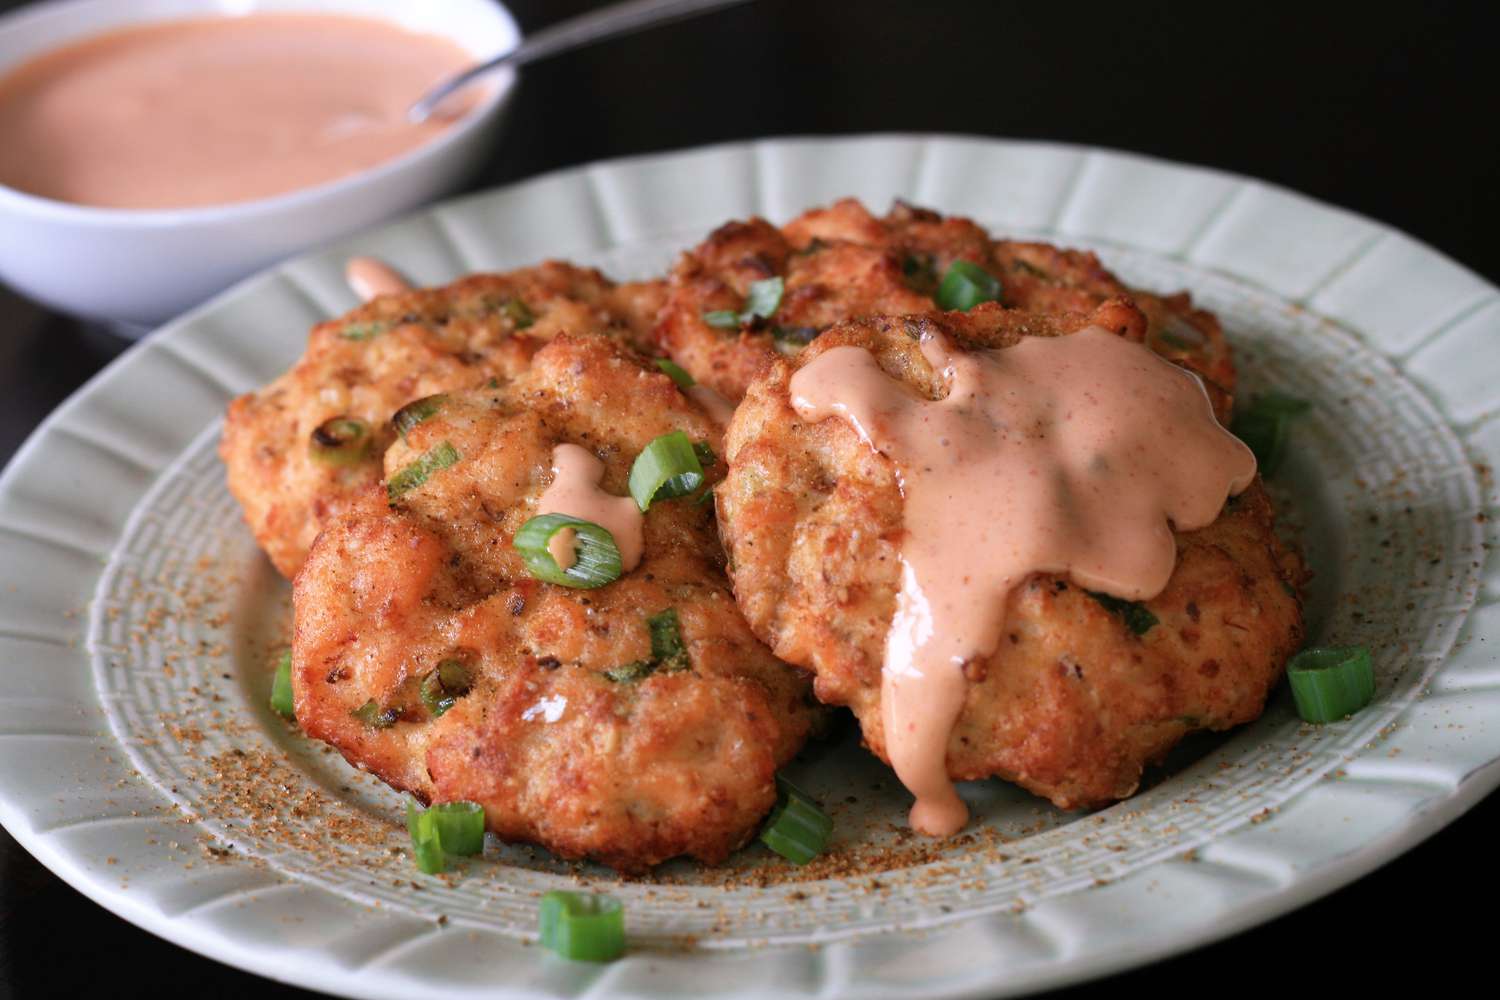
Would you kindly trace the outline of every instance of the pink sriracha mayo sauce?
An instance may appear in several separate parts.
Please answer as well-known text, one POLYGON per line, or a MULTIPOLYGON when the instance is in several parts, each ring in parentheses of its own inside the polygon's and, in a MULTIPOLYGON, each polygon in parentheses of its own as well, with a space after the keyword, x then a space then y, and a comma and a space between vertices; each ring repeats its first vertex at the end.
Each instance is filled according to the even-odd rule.
POLYGON ((381 295, 398 293, 410 290, 412 286, 405 277, 388 264, 378 258, 361 256, 348 259, 345 269, 345 281, 353 292, 364 302, 368 302, 381 295))
MULTIPOLYGON (((596 524, 610 532, 620 553, 622 572, 628 572, 639 564, 643 551, 643 517, 633 498, 611 495, 599 487, 605 470, 604 463, 582 446, 565 443, 554 446, 552 470, 555 477, 539 499, 537 514, 563 514, 596 524)), ((575 531, 569 527, 555 532, 549 541, 548 550, 560 569, 566 570, 576 562, 575 531)))
POLYGON ((1065 336, 1027 338, 1005 350, 955 351, 939 334, 923 339, 920 350, 950 388, 945 399, 930 402, 886 375, 864 348, 840 346, 823 353, 793 375, 791 404, 805 420, 844 419, 868 446, 894 461, 904 501, 901 584, 884 653, 881 700, 887 754, 902 783, 917 797, 909 821, 922 834, 949 836, 965 825, 969 814, 947 773, 946 753, 951 730, 966 701, 965 661, 994 654, 1003 629, 1007 594, 1033 573, 1066 574, 1080 586, 1130 600, 1150 599, 1165 587, 1177 560, 1172 528, 1191 532, 1215 521, 1227 497, 1245 490, 1257 472, 1253 453, 1218 423, 1198 377, 1158 357, 1148 349, 1096 327, 1065 336))
POLYGON ((454 114, 416 126, 405 119, 406 109, 430 86, 473 63, 473 57, 447 39, 414 33, 376 19, 338 15, 258 14, 170 21, 113 31, 48 52, 23 64, 0 79, 0 183, 44 198, 102 207, 149 209, 201 207, 268 197, 335 180, 393 159, 435 138, 475 102, 456 99, 454 114))

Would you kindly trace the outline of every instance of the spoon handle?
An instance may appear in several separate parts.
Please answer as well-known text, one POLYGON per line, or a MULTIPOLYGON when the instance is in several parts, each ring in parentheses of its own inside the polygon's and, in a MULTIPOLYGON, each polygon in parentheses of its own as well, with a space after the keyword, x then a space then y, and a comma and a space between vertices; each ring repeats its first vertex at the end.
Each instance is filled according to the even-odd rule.
POLYGON ((418 124, 426 119, 443 100, 479 77, 503 66, 519 66, 545 58, 557 53, 673 21, 688 18, 747 0, 627 0, 547 26, 524 38, 518 46, 485 62, 476 65, 441 83, 422 96, 408 111, 408 119, 418 124))

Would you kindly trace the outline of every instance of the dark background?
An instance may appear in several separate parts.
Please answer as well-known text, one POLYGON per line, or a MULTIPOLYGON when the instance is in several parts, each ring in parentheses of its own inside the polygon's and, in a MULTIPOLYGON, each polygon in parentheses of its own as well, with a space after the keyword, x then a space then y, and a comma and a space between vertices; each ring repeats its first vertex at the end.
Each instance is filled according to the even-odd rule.
MULTIPOLYGON (((1399 7, 1156 3, 1085 6, 1043 3, 764 1, 557 59, 525 70, 506 132, 475 188, 593 159, 769 135, 887 131, 945 131, 1103 145, 1254 175, 1374 217, 1423 239, 1490 279, 1499 280, 1500 74, 1493 5, 1406 4, 1399 7)), ((1114 990, 1224 989, 1384 991, 1404 967, 1437 964, 1435 984, 1484 975, 1493 935, 1485 904, 1500 886, 1495 861, 1500 799, 1493 795, 1450 828, 1358 883, 1256 930, 1169 961, 1069 991, 1074 996, 1103 996, 1114 990)), ((0 831, 0 992, 16 996, 305 995, 200 958, 128 925, 67 888, 0 831)), ((0 462, 5 462, 47 412, 128 345, 27 303, 0 287, 0 462)), ((596 5, 576 0, 516 0, 510 6, 528 30, 596 5)))

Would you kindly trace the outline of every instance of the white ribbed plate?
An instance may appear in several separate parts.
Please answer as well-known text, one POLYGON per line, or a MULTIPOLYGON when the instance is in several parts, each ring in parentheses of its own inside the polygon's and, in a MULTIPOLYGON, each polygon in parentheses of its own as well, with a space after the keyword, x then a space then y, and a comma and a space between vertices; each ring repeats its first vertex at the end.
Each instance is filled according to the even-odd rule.
POLYGON ((1489 553, 1495 500, 1485 467, 1499 461, 1500 291, 1396 231, 1255 181, 1103 151, 984 140, 877 136, 857 139, 770 141, 594 165, 450 203, 248 281, 133 348, 47 420, 0 480, 0 820, 47 865, 103 905, 170 940, 247 969, 317 989, 356 996, 926 997, 1010 994, 1148 961, 1262 921, 1351 880, 1437 830, 1500 781, 1500 670, 1481 640, 1500 641, 1500 572, 1489 553), (667 865, 668 884, 618 884, 605 872, 498 845, 447 881, 418 876, 402 853, 395 796, 269 716, 264 655, 284 629, 286 588, 258 555, 226 491, 214 451, 223 404, 292 363, 312 322, 354 305, 339 273, 351 252, 380 254, 424 284, 555 255, 597 264, 619 278, 646 277, 721 221, 757 212, 778 220, 848 193, 882 208, 893 196, 976 218, 992 227, 1094 248, 1127 279, 1164 290, 1187 286, 1231 331, 1248 390, 1271 385, 1316 400, 1278 489, 1317 572, 1309 612, 1312 640, 1370 644, 1380 680, 1376 703, 1349 722, 1302 726, 1279 692, 1260 721, 1226 737, 1191 742, 1133 800, 1089 816, 1065 816, 998 782, 967 785, 977 835, 913 866, 889 827, 905 810, 895 783, 849 739, 812 749, 800 773, 837 815, 840 844, 879 869, 797 885, 753 885, 760 849, 742 851, 727 889, 719 872, 667 865), (536 894, 584 881, 625 897, 634 951, 602 968, 550 960, 532 944, 536 894))

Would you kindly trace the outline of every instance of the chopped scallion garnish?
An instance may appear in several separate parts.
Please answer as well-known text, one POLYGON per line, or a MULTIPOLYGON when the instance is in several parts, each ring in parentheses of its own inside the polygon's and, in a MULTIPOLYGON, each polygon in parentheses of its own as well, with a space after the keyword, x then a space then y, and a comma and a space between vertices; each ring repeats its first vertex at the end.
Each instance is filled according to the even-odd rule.
POLYGON ((964 259, 957 259, 951 263, 938 288, 935 300, 941 309, 966 311, 983 302, 1000 300, 1003 289, 1000 281, 978 265, 964 259))
POLYGON ((457 699, 468 692, 471 686, 470 672, 463 662, 456 659, 444 659, 438 666, 423 677, 419 689, 421 699, 431 715, 435 718, 440 717, 453 706, 457 699))
POLYGON ((309 449, 311 457, 322 464, 337 466, 347 466, 356 464, 364 460, 369 452, 372 441, 369 425, 355 417, 339 416, 325 421, 311 432, 309 449))
POLYGON ((385 332, 388 324, 382 322, 348 324, 339 331, 341 338, 353 341, 363 341, 368 340, 385 332))
POLYGON ((512 546, 521 556, 532 576, 543 581, 567 587, 586 589, 599 587, 618 579, 622 571, 621 555, 613 535, 599 524, 562 514, 545 514, 528 520, 516 534, 512 546), (572 529, 575 561, 564 570, 549 551, 553 536, 565 529, 572 529))
POLYGON ((526 329, 535 323, 535 315, 523 300, 516 298, 505 300, 500 309, 512 322, 517 329, 526 329))
POLYGON ((413 855, 420 870, 428 874, 440 873, 446 869, 446 855, 470 856, 483 852, 485 814, 482 806, 474 802, 462 801, 438 803, 424 810, 414 801, 408 798, 405 805, 407 826, 413 849, 413 855))
POLYGON ((655 364, 663 373, 667 374, 680 389, 686 389, 694 386, 696 381, 691 374, 669 359, 662 358, 655 360, 655 364))
POLYGON ((685 644, 681 635, 679 614, 675 608, 669 608, 648 618, 647 623, 651 639, 652 657, 659 667, 669 670, 685 669, 691 665, 685 644))
POLYGON ((400 470, 388 480, 387 489, 388 499, 393 502, 406 493, 425 484, 434 472, 450 467, 459 460, 460 455, 451 443, 443 441, 400 470))
POLYGON ((1361 647, 1313 647, 1301 651, 1287 663, 1287 674, 1299 715, 1308 722, 1325 723, 1342 719, 1365 707, 1373 699, 1375 688, 1373 667, 1369 649, 1361 647))
POLYGON ((1158 617, 1142 603, 1122 599, 1101 592, 1087 591, 1085 592, 1108 611, 1120 616, 1129 630, 1137 636, 1142 636, 1159 623, 1158 617))
POLYGON ((780 306, 784 291, 784 280, 779 276, 750 283, 743 309, 738 312, 731 310, 716 310, 703 313, 703 321, 710 326, 721 329, 732 329, 772 317, 780 306))
POLYGON ((833 826, 833 819, 823 812, 816 802, 778 773, 776 780, 778 792, 777 802, 759 836, 761 842, 778 854, 799 865, 808 863, 825 848, 833 826))
POLYGON ((404 441, 411 429, 435 415, 446 401, 448 395, 439 393, 415 400, 398 409, 392 418, 392 425, 404 441))
POLYGON ((629 478, 629 489, 641 512, 646 512, 654 501, 684 496, 696 490, 704 481, 703 467, 692 442, 682 431, 673 431, 656 438, 639 454, 633 463, 629 478))
POLYGON ((770 318, 779 308, 784 292, 784 280, 780 277, 773 278, 752 282, 749 287, 744 309, 741 315, 753 318, 770 318))
POLYGON ((408 800, 406 806, 407 826, 412 846, 413 858, 419 870, 426 874, 437 874, 446 870, 446 859, 436 827, 435 817, 408 800))
POLYGON ((485 815, 483 807, 476 803, 467 801, 456 801, 434 804, 426 811, 433 816, 440 843, 445 853, 462 856, 471 856, 483 852, 485 815))
POLYGON ((692 446, 695 454, 698 458, 701 466, 705 468, 713 466, 717 460, 716 454, 707 442, 694 442, 692 446))
POLYGON ((352 710, 351 715, 362 722, 367 728, 376 729, 384 729, 389 728, 395 724, 399 717, 399 712, 393 708, 382 708, 375 699, 370 699, 356 709, 352 710))
POLYGON ((669 608, 647 618, 646 622, 651 641, 651 659, 634 661, 603 671, 605 677, 616 684, 640 681, 660 668, 669 672, 691 668, 691 659, 681 634, 679 614, 675 608, 669 608))
POLYGON ((1288 432, 1292 420, 1311 409, 1311 402, 1275 391, 1254 397, 1249 407, 1234 417, 1231 432, 1254 451, 1260 473, 1264 478, 1274 474, 1284 458, 1288 432))
POLYGON ((291 650, 287 650, 279 655, 271 690, 270 705, 274 711, 288 719, 295 720, 293 689, 291 680, 292 660, 291 650))
POLYGON ((604 962, 619 958, 625 951, 625 933, 623 909, 619 901, 610 896, 559 891, 550 891, 542 897, 539 910, 540 939, 542 946, 564 958, 574 960, 604 962))

